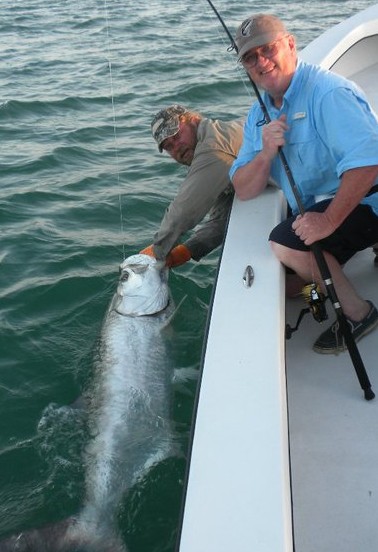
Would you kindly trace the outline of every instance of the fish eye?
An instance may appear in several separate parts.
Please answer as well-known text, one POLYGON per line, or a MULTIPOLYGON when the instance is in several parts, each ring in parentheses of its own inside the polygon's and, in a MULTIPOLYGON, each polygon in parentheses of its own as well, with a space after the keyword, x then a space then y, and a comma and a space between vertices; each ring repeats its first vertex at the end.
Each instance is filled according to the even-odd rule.
POLYGON ((121 281, 126 281, 128 280, 130 275, 128 271, 121 271, 121 275, 120 277, 121 281))

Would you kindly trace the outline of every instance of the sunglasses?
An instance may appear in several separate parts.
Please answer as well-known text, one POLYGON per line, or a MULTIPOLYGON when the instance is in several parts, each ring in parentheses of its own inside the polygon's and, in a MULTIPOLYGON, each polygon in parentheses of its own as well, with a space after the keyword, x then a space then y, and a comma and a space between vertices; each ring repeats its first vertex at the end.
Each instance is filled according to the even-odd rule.
POLYGON ((278 51, 279 47, 279 42, 283 39, 289 35, 286 35, 282 37, 271 43, 264 45, 257 49, 253 52, 245 54, 240 60, 243 65, 250 67, 255 67, 258 61, 259 57, 263 57, 267 59, 270 59, 276 55, 278 51))

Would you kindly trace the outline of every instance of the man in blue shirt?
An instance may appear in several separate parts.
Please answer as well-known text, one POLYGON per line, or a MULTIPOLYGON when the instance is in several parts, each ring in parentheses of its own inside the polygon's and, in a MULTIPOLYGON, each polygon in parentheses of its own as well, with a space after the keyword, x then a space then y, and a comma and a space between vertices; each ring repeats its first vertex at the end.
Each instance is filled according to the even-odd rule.
MULTIPOLYGON (((342 270, 343 265, 358 251, 374 245, 378 240, 378 121, 362 91, 353 83, 333 73, 297 59, 295 38, 287 30, 282 21, 271 15, 258 14, 245 20, 238 29, 235 41, 241 62, 257 86, 263 90, 262 97, 271 118, 270 124, 264 124, 264 117, 259 103, 255 103, 249 112, 245 126, 242 147, 229 172, 237 195, 242 201, 256 197, 266 186, 271 177, 283 191, 293 214, 274 229, 269 237, 274 252, 280 261, 306 281, 322 281, 309 246, 315 242, 320 242, 344 313, 347 318, 356 341, 378 325, 378 311, 371 302, 361 298, 342 270), (306 212, 301 216, 299 210, 282 163, 277 154, 280 147, 284 147, 285 154, 306 212)), ((321 353, 334 353, 347 349, 337 321, 314 343, 314 350, 321 353)))

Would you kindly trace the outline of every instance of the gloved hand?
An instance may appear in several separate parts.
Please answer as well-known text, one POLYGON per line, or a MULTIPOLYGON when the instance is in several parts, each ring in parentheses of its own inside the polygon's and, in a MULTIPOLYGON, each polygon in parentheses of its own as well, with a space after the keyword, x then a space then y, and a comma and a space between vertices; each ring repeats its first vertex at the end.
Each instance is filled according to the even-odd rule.
POLYGON ((154 245, 150 245, 148 246, 139 252, 141 254, 149 255, 149 256, 157 258, 156 257, 154 253, 153 246, 154 245))
POLYGON ((185 263, 191 259, 191 253, 189 249, 183 244, 179 244, 171 250, 166 259, 166 265, 170 268, 176 267, 181 265, 185 263))
MULTIPOLYGON (((166 258, 166 266, 170 268, 179 266, 185 263, 191 259, 191 253, 189 249, 183 244, 179 244, 170 251, 166 258)), ((153 248, 153 245, 151 245, 140 251, 140 254, 148 255, 156 258, 153 248)))

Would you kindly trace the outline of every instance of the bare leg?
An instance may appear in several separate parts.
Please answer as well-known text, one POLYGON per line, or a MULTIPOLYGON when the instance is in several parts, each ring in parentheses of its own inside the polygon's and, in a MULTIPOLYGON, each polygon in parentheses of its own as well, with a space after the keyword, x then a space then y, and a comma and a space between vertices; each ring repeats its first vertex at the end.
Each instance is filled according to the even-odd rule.
POLYGON ((373 247, 373 251, 375 255, 374 264, 377 265, 378 265, 378 243, 375 243, 373 247))
POLYGON ((302 292, 303 287, 309 282, 303 280, 298 274, 286 274, 286 288, 285 292, 287 297, 291 297, 291 298, 299 296, 302 292))
MULTIPOLYGON (((359 295, 345 275, 340 265, 331 254, 324 253, 325 258, 332 276, 335 289, 342 308, 345 315, 352 320, 356 321, 360 321, 368 314, 370 307, 368 303, 359 295)), ((271 241, 272 248, 276 256, 282 263, 295 271, 297 275, 307 282, 315 281, 321 285, 324 291, 324 285, 312 252, 305 252, 291 249, 271 241)))

